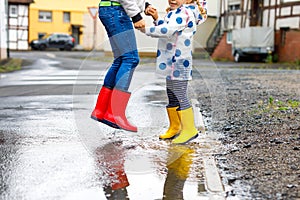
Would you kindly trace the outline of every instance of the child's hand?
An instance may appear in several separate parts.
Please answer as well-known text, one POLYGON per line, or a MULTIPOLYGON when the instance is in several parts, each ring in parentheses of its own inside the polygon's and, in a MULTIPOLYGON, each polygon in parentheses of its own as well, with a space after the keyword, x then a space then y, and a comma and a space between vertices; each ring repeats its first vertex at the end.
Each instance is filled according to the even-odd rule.
POLYGON ((158 14, 157 9, 153 7, 150 5, 146 8, 145 13, 147 15, 153 16, 151 17, 155 20, 159 19, 158 18, 158 14))
POLYGON ((145 28, 145 23, 144 19, 142 19, 139 21, 134 23, 134 26, 136 29, 145 28))
POLYGON ((150 15, 152 14, 149 14, 149 11, 153 9, 156 10, 156 8, 155 8, 151 5, 147 6, 147 7, 144 12, 145 14, 149 16, 150 15))
POLYGON ((205 9, 201 6, 199 6, 199 8, 201 15, 206 15, 207 14, 205 9))

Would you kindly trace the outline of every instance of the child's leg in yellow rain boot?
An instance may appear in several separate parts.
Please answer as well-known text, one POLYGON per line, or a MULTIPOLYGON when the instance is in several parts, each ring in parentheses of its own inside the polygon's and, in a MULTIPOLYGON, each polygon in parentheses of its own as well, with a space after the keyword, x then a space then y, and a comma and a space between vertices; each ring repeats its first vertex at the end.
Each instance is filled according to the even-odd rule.
POLYGON ((198 131, 195 126, 194 121, 194 114, 191 106, 190 108, 183 110, 181 110, 177 111, 177 113, 181 122, 181 131, 178 137, 177 137, 171 142, 174 144, 184 144, 194 139, 198 136, 198 131))
POLYGON ((162 139, 174 139, 179 133, 181 129, 181 124, 176 110, 178 107, 178 106, 176 107, 172 107, 166 108, 167 110, 169 120, 169 124, 170 122, 169 128, 165 133, 160 135, 159 138, 162 139))

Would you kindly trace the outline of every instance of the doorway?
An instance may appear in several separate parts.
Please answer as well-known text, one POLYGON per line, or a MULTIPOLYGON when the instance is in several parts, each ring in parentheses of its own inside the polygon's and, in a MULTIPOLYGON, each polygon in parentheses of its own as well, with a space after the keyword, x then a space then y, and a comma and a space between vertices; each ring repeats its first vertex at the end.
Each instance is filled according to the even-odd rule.
POLYGON ((80 27, 82 27, 82 25, 72 25, 72 36, 74 37, 75 41, 75 45, 80 44, 80 36, 82 32, 80 31, 80 27))

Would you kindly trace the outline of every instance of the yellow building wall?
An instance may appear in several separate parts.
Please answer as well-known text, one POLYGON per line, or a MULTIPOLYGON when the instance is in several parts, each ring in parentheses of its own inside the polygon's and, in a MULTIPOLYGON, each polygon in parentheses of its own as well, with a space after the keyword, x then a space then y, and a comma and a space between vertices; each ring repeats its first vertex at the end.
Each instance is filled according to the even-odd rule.
MULTIPOLYGON (((71 34, 71 24, 86 26, 84 23, 84 15, 89 15, 88 7, 98 7, 99 0, 76 0, 76 2, 73 0, 35 0, 34 3, 30 4, 30 8, 29 13, 30 11, 29 22, 29 41, 33 40, 38 38, 38 33, 51 33, 55 32, 66 33, 71 34), (52 11, 52 22, 39 22, 39 11, 52 11), (63 12, 70 12, 70 16, 71 18, 69 23, 63 22, 63 12)), ((81 34, 79 40, 82 44, 83 35, 81 34)))

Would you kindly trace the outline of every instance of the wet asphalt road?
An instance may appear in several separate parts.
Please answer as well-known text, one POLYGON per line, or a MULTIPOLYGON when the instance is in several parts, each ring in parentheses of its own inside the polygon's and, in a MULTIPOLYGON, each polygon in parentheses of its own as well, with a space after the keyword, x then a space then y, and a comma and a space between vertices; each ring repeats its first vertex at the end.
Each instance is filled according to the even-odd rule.
MULTIPOLYGON (((144 59, 135 73, 131 87, 132 95, 127 111, 128 119, 133 122, 139 127, 139 131, 135 133, 112 129, 90 119, 90 114, 93 108, 100 85, 111 58, 104 57, 102 52, 12 52, 11 56, 26 60, 23 70, 0 75, 0 147, 1 151, 0 170, 1 179, 0 188, 0 199, 105 199, 109 197, 113 199, 162 199, 164 195, 166 199, 223 199, 224 193, 209 191, 206 182, 204 164, 205 158, 209 158, 214 152, 218 145, 213 135, 209 136, 202 135, 188 146, 172 146, 167 142, 157 140, 157 135, 165 130, 168 124, 165 109, 166 101, 164 81, 154 75, 154 59, 144 59), (113 193, 105 185, 119 181, 125 184, 129 183, 128 187, 113 193), (128 181, 124 178, 124 171, 128 181)), ((213 67, 214 63, 203 61, 203 65, 213 67)), ((207 83, 211 89, 217 89, 216 85, 207 83)), ((217 82, 218 72, 214 77, 212 82, 217 82)), ((201 76, 206 76, 204 68, 201 76)), ((195 96, 191 87, 191 97, 195 96)))

